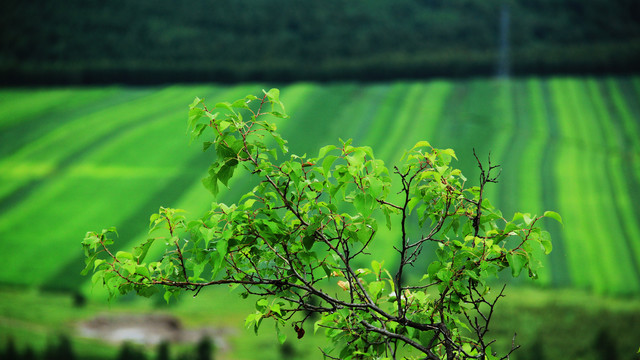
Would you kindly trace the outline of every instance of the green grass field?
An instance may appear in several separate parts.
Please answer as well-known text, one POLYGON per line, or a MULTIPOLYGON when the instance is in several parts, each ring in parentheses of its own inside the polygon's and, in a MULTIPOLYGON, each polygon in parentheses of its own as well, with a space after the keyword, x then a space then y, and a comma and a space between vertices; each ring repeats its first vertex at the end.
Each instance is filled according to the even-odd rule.
MULTIPOLYGON (((438 147, 455 149, 460 159, 458 164, 473 182, 477 175, 472 149, 502 165, 501 183, 489 190, 490 199, 508 214, 518 210, 536 213, 549 209, 562 213, 566 226, 549 225, 554 238, 554 249, 541 273, 540 285, 581 288, 607 294, 638 294, 640 287, 640 78, 530 78, 507 81, 487 79, 460 81, 403 82, 363 85, 298 83, 282 87, 282 97, 292 118, 278 123, 293 152, 315 154, 319 146, 352 137, 356 143, 371 145, 390 167, 417 140, 426 139, 438 147)), ((0 283, 34 286, 55 289, 86 289, 87 280, 78 275, 83 263, 79 243, 86 231, 117 225, 124 248, 145 235, 148 216, 162 205, 186 208, 196 217, 213 200, 199 182, 212 155, 188 144, 185 121, 187 104, 197 95, 211 103, 238 98, 248 93, 257 93, 270 84, 246 84, 235 86, 175 86, 156 88, 119 88, 2 89, 0 93, 0 262, 5 266, 0 275, 0 283)), ((238 179, 220 200, 230 203, 242 191, 245 179, 238 179)), ((377 243, 381 249, 394 239, 389 233, 377 243)))
MULTIPOLYGON (((456 149, 458 164, 472 183, 476 181, 478 173, 472 151, 503 166, 499 184, 487 190, 489 198, 509 217, 515 210, 541 214, 545 210, 557 210, 564 218, 564 227, 548 222, 555 248, 544 264, 537 287, 548 289, 571 288, 599 294, 638 297, 640 288, 640 77, 487 79, 367 84, 345 83, 324 84, 298 83, 281 86, 282 98, 291 117, 277 124, 293 153, 315 155, 319 146, 349 138, 362 145, 369 145, 391 167, 418 140, 429 140, 435 147, 456 149)), ((12 334, 19 339, 29 338, 41 349, 48 340, 46 333, 104 308, 97 304, 81 311, 69 309, 67 294, 57 297, 40 291, 70 291, 88 296, 91 302, 104 302, 105 294, 79 274, 84 264, 80 243, 86 231, 118 226, 121 247, 130 248, 146 235, 149 215, 162 206, 186 208, 194 218, 208 207, 213 198, 200 184, 214 152, 203 153, 197 143, 190 146, 186 131, 187 108, 195 96, 204 97, 207 104, 232 100, 270 88, 273 84, 245 84, 233 86, 212 85, 136 88, 120 87, 29 89, 0 88, 0 311, 0 335, 12 334), (41 317, 28 310, 34 307, 48 310, 41 317), (45 305, 42 294, 53 301, 45 305)), ((224 318, 204 316, 198 304, 178 306, 175 310, 184 318, 241 325, 251 302, 244 307, 239 305, 224 318)), ((247 175, 236 178, 218 200, 229 203, 235 201, 250 181, 247 175)), ((84 340, 73 340, 80 352, 93 350, 110 357, 116 351, 84 340)), ((399 237, 393 232, 382 234, 371 250, 383 251, 399 237)), ((251 346, 262 347, 275 341, 268 334, 251 340, 251 346)), ((524 291, 514 302, 548 296, 524 291)), ((251 359, 251 350, 245 354, 233 352, 232 359, 251 359)), ((207 304, 232 304, 218 295, 207 304)), ((540 334, 545 330, 524 328, 518 331, 540 334)), ((278 348, 272 347, 268 355, 278 359, 278 348)), ((122 309, 145 309, 145 303, 122 309)), ((585 336, 597 338, 597 329, 585 336)), ((522 278, 512 282, 531 284, 522 278)), ((628 312, 637 315, 637 306, 628 312)), ((388 250, 382 256, 392 258, 388 250)))

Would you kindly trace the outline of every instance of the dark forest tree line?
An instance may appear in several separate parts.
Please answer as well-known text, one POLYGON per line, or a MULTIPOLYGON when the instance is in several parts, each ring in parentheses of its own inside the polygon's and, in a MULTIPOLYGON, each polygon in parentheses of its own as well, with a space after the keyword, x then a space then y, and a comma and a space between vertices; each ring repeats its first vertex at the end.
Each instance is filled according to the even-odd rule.
POLYGON ((274 80, 319 79, 349 79, 372 80, 401 77, 460 76, 494 73, 498 54, 501 10, 503 6, 509 9, 510 26, 509 37, 512 71, 516 74, 567 72, 592 72, 637 71, 640 60, 640 4, 631 0, 558 1, 552 0, 485 2, 466 0, 435 0, 359 1, 329 0, 321 2, 286 0, 238 0, 229 2, 201 1, 178 4, 170 0, 134 1, 115 0, 108 2, 71 0, 63 6, 54 2, 39 0, 24 2, 9 0, 0 4, 0 73, 4 82, 96 82, 117 80, 126 82, 274 80))

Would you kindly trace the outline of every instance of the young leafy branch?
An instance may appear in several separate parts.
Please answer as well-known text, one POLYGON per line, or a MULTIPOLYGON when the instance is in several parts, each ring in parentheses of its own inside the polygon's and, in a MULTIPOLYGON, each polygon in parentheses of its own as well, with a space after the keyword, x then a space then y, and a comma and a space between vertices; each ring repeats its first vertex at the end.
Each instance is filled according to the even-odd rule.
POLYGON ((517 212, 509 221, 483 197, 485 185, 496 181, 490 161, 486 170, 480 161, 480 185, 466 188, 466 178, 450 164, 456 156, 452 149, 436 149, 424 140, 411 147, 391 174, 382 160, 375 158, 372 148, 354 146, 350 140, 322 147, 315 158, 293 155, 278 163, 278 155, 288 155, 286 141, 279 136, 273 118, 287 118, 276 88, 258 97, 251 95, 231 103, 217 103, 210 111, 198 97, 190 106, 188 126, 193 141, 204 136, 203 151, 214 148, 217 156, 202 184, 217 196, 220 184, 227 186, 240 165, 260 182, 233 205, 213 202, 210 210, 197 219, 187 220, 180 209, 162 208, 150 218, 150 238, 130 251, 112 251, 116 229, 88 233, 83 242, 86 256, 85 274, 93 271, 93 282, 104 284, 112 294, 134 292, 148 297, 163 287, 166 299, 182 291, 198 291, 207 286, 227 284, 239 289, 242 296, 256 298, 256 312, 248 315, 245 323, 257 331, 265 319, 274 320, 279 341, 286 341, 279 329, 289 323, 301 339, 313 313, 320 317, 313 325, 314 332, 323 331, 333 344, 322 351, 327 358, 354 359, 497 359, 486 336, 495 306, 504 289, 493 298, 487 281, 507 267, 517 276, 525 269, 535 279, 541 256, 551 251, 550 235, 536 225, 543 216, 562 221, 556 212, 545 212, 541 217, 517 212), (398 229, 398 246, 388 245, 398 254, 393 273, 383 262, 371 261, 370 245, 377 237, 380 225, 398 229), (145 261, 152 244, 166 245, 162 256, 154 261, 145 261), (399 189, 392 188, 392 178, 399 180, 399 189), (414 229, 424 235, 411 238, 414 229), (422 255, 424 251, 434 252, 435 257, 422 255))

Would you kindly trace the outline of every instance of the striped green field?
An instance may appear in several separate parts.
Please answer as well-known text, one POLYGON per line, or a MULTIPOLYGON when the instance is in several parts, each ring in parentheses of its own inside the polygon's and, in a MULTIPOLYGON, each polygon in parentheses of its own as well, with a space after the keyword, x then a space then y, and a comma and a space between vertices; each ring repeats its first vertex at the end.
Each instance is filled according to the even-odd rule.
MULTIPOLYGON (((357 144, 368 145, 390 166, 418 140, 429 140, 434 146, 455 149, 461 167, 472 183, 477 177, 473 148, 485 160, 488 155, 503 168, 499 184, 488 190, 490 199, 508 214, 519 210, 538 214, 545 210, 556 210, 564 217, 564 226, 548 224, 554 238, 554 251, 545 261, 538 284, 553 287, 575 287, 608 294, 640 294, 640 77, 559 78, 488 79, 368 84, 343 83, 329 84, 301 83, 281 86, 282 98, 291 117, 278 125, 293 152, 314 155, 319 146, 352 137, 357 144)), ((101 88, 0 89, 0 284, 87 291, 87 280, 78 274, 84 265, 79 243, 85 232, 114 225, 118 227, 123 248, 144 237, 149 215, 163 205, 188 209, 195 217, 213 200, 200 183, 213 153, 202 153, 196 144, 189 146, 185 133, 187 106, 195 96, 205 97, 207 103, 234 100, 249 93, 258 93, 272 84, 245 84, 234 86, 201 85, 142 88, 105 87, 101 88)), ((232 202, 247 178, 239 178, 220 200, 232 202)), ((377 246, 384 247, 394 237, 386 235, 377 246)))

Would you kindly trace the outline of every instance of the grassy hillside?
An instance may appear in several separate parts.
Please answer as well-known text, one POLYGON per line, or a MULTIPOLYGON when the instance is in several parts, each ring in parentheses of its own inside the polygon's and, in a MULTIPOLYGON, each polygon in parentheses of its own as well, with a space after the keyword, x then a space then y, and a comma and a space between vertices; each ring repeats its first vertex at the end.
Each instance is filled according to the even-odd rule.
MULTIPOLYGON (((640 128, 640 78, 529 78, 510 80, 480 79, 465 81, 400 82, 365 85, 350 83, 327 84, 297 83, 281 87, 282 97, 292 118, 278 124, 293 153, 315 153, 322 144, 337 142, 337 138, 354 138, 356 143, 369 145, 390 165, 418 140, 427 139, 435 146, 457 150, 459 165, 473 183, 477 177, 472 148, 485 160, 490 152, 492 161, 503 166, 500 184, 488 190, 490 198, 507 214, 517 210, 539 213, 544 210, 556 210, 564 216, 565 227, 550 225, 555 245, 538 283, 545 286, 581 288, 607 294, 639 294, 640 288, 640 128)), ((0 89, 0 261, 3 265, 0 283, 88 292, 87 279, 78 275, 83 265, 79 243, 86 231, 117 225, 123 248, 146 235, 148 216, 162 205, 189 209, 194 217, 207 208, 212 199, 200 182, 213 153, 201 153, 199 146, 189 146, 186 134, 186 107, 196 95, 211 102, 232 100, 271 86, 263 83, 232 86, 179 86, 144 88, 118 88, 0 89)), ((245 177, 234 183, 220 200, 231 203, 249 180, 245 177)), ((383 235, 375 247, 381 249, 398 238, 392 233, 383 235)))

